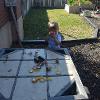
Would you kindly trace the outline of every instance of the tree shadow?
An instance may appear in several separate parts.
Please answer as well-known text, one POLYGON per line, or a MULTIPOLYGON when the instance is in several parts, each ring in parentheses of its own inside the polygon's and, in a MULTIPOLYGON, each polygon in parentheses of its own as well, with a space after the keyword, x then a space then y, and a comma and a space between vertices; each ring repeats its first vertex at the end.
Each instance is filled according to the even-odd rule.
POLYGON ((34 40, 46 39, 48 36, 48 21, 49 21, 48 17, 47 10, 43 8, 38 9, 34 8, 31 8, 31 9, 27 15, 25 16, 24 21, 24 29, 25 37, 24 35, 25 38, 23 39, 27 40, 30 39, 28 40, 33 40, 36 39, 34 40))

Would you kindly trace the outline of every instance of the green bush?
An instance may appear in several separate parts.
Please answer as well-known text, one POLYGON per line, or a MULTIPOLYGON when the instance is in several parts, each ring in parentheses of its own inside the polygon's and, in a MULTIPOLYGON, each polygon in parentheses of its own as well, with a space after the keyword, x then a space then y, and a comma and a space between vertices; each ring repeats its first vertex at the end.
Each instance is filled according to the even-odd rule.
POLYGON ((68 4, 71 5, 75 5, 75 0, 67 0, 68 4))
POLYGON ((89 0, 80 0, 80 3, 83 4, 91 4, 93 3, 89 0))
MULTIPOLYGON (((70 5, 78 5, 78 0, 67 0, 67 3, 70 5)), ((80 4, 92 4, 90 0, 80 0, 80 4)))

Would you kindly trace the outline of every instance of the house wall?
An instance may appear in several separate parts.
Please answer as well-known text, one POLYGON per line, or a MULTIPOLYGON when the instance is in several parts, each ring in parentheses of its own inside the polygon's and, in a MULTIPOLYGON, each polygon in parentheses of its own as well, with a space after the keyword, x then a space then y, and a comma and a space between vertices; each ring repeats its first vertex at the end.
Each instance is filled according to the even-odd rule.
MULTIPOLYGON (((12 16, 10 12, 9 8, 5 7, 5 1, 4 0, 0 0, 0 48, 8 48, 13 44, 11 43, 17 39, 16 36, 16 31, 15 24, 14 24, 12 16)), ((17 20, 18 30, 19 35, 21 40, 23 40, 24 36, 23 27, 23 23, 22 12, 21 7, 22 3, 21 5, 21 0, 15 0, 17 1, 16 4, 15 11, 17 20)))
POLYGON ((12 38, 11 25, 9 21, 7 23, 0 28, 0 48, 9 48, 11 46, 12 42, 12 38))
POLYGON ((7 12, 9 12, 7 8, 5 7, 4 0, 0 0, 0 48, 6 48, 10 47, 12 42, 12 38, 11 25, 9 19, 9 13, 7 12))
POLYGON ((5 26, 5 23, 7 23, 9 19, 8 12, 7 8, 4 6, 4 0, 0 0, 0 26, 1 28, 4 24, 5 26))

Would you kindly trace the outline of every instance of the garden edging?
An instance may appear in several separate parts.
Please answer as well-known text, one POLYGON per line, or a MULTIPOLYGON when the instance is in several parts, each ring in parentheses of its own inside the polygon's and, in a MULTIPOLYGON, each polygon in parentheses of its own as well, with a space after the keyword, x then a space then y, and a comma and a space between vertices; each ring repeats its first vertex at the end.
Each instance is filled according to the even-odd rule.
POLYGON ((85 20, 93 27, 94 27, 95 31, 93 35, 94 38, 98 38, 98 30, 99 30, 97 25, 96 25, 90 21, 87 17, 84 16, 85 20))

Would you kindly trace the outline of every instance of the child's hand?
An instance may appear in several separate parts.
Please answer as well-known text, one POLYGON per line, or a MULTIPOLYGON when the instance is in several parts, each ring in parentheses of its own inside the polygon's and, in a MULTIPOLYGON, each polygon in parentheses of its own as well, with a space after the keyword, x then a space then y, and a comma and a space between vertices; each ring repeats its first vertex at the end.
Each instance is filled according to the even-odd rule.
POLYGON ((55 39, 56 37, 56 35, 53 35, 52 38, 55 39))
POLYGON ((55 32, 50 32, 50 36, 53 38, 55 38, 56 35, 55 32))

